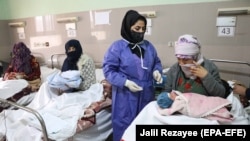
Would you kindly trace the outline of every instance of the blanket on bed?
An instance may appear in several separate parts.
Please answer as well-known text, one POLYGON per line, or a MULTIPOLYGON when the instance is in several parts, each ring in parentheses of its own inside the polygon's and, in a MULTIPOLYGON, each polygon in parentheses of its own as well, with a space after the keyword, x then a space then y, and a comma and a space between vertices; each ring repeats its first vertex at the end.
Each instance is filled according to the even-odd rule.
MULTIPOLYGON (((4 81, 0 80, 0 98, 6 100, 14 102, 18 101, 20 99, 25 96, 29 95, 31 92, 31 88, 28 87, 29 84, 28 81, 27 81, 23 79, 20 79, 16 80, 6 80, 4 81)), ((0 112, 5 109, 10 107, 10 105, 5 103, 1 103, 0 101, 0 112)))
POLYGON ((27 87, 28 86, 28 82, 26 80, 20 79, 18 80, 12 80, 0 81, 0 98, 6 99, 11 97, 15 94, 19 92, 23 89, 27 87), (13 87, 14 86, 16 87, 13 87))
POLYGON ((72 88, 79 88, 80 84, 82 81, 82 79, 80 75, 80 71, 74 70, 68 70, 70 71, 60 72, 55 72, 51 74, 47 77, 47 80, 50 86, 56 88, 60 89, 64 91, 69 89, 72 88))
POLYGON ((227 110, 226 106, 230 106, 231 108, 231 102, 228 100, 223 98, 217 97, 206 96, 194 93, 182 93, 178 91, 174 92, 178 95, 175 99, 171 107, 169 108, 163 109, 159 107, 158 110, 161 115, 169 115, 173 114, 177 112, 186 115, 190 117, 199 118, 205 118, 213 120, 216 120, 221 123, 228 123, 232 122, 233 118, 233 115, 227 110))
MULTIPOLYGON (((93 102, 102 100, 103 94, 103 88, 102 84, 98 83, 92 85, 89 90, 70 93, 65 93, 61 95, 57 95, 50 87, 46 81, 42 85, 32 101, 28 106, 29 107, 38 111, 44 120, 49 138, 53 140, 62 141, 72 136, 76 133, 77 123, 84 113, 84 109, 90 106, 93 102)), ((42 133, 40 124, 36 117, 32 114, 26 112, 22 110, 4 110, 0 115, 0 140, 4 138, 5 134, 7 140, 16 141, 41 141, 42 133)), ((96 131, 101 137, 105 134, 111 132, 100 133, 96 131)), ((103 114, 103 120, 110 119, 109 115, 106 119, 103 114)), ((111 128, 104 130, 110 131, 111 128)), ((106 121, 107 125, 110 121, 106 121)))

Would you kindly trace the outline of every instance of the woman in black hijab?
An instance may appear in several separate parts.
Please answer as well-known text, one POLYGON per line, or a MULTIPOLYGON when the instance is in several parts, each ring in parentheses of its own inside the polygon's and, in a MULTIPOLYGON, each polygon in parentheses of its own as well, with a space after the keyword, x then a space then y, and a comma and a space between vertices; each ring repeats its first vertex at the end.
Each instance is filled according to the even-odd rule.
POLYGON ((82 47, 79 41, 75 39, 70 39, 72 40, 67 41, 65 45, 65 52, 67 56, 67 58, 65 59, 61 70, 62 72, 72 70, 79 70, 83 79, 79 89, 82 90, 87 90, 92 84, 96 83, 95 65, 93 59, 86 54, 83 54, 82 47))
POLYGON ((78 70, 77 66, 77 62, 82 54, 83 54, 81 45, 79 41, 74 39, 73 39, 69 41, 65 44, 65 53, 67 56, 67 58, 65 59, 61 70, 62 72, 70 70, 78 70))

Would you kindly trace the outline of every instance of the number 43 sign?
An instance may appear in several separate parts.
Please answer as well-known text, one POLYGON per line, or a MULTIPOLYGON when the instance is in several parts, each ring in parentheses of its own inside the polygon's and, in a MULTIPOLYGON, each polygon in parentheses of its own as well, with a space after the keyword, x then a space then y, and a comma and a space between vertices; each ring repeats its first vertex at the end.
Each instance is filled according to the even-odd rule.
POLYGON ((233 37, 235 33, 235 27, 218 27, 218 36, 223 37, 233 37))

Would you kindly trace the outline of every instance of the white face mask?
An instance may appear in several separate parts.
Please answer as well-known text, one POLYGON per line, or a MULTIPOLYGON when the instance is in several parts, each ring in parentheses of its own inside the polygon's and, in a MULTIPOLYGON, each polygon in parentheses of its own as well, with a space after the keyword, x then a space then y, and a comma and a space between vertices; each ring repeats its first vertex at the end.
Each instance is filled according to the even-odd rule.
POLYGON ((185 65, 180 65, 180 66, 186 77, 192 79, 196 79, 196 76, 195 76, 191 73, 190 68, 193 66, 197 66, 194 64, 183 64, 185 65))

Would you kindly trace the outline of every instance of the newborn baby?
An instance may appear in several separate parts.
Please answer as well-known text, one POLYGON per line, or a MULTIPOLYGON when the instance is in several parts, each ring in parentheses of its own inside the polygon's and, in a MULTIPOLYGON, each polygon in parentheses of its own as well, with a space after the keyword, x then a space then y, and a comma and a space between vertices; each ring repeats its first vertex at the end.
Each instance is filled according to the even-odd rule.
POLYGON ((157 98, 157 105, 159 106, 158 111, 161 115, 171 115, 177 113, 181 113, 181 114, 196 118, 205 118, 213 120, 217 120, 218 122, 227 123, 232 121, 233 120, 233 116, 232 115, 227 108, 231 106, 231 102, 226 99, 220 97, 208 96, 203 95, 195 93, 182 93, 178 91, 173 91, 170 93, 164 92, 160 94, 157 98))

